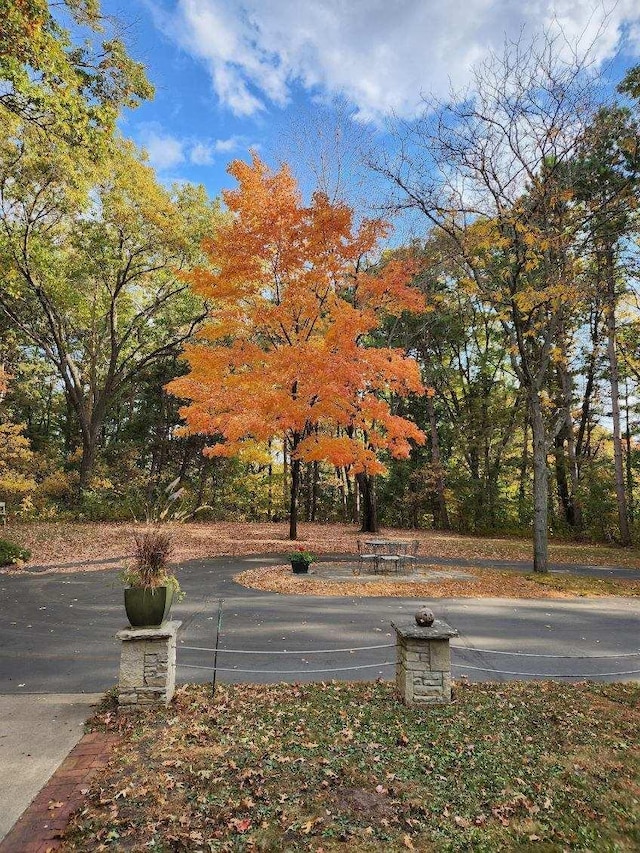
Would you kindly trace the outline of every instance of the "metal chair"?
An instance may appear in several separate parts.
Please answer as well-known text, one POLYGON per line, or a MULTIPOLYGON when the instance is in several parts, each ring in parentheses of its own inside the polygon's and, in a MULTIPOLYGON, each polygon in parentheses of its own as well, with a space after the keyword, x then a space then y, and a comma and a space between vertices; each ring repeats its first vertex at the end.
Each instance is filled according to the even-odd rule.
POLYGON ((415 571, 420 544, 419 540, 415 539, 411 541, 411 542, 405 553, 401 559, 401 566, 404 571, 408 565, 415 571))
POLYGON ((390 554, 380 555, 378 559, 382 565, 386 565, 393 566, 393 570, 397 573, 399 570, 400 565, 403 558, 399 552, 395 554, 390 554))
POLYGON ((366 563, 372 563, 374 568, 374 573, 378 573, 378 565, 379 555, 374 552, 366 552, 364 542, 360 540, 357 541, 358 551, 358 575, 366 563))

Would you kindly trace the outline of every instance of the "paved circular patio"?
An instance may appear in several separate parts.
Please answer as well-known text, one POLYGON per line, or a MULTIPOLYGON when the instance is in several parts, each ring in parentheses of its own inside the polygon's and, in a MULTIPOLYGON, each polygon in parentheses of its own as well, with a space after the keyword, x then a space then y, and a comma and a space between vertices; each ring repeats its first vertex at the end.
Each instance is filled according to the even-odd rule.
POLYGON ((474 576, 467 572, 450 568, 435 569, 431 567, 427 570, 418 565, 413 571, 399 571, 373 572, 370 566, 362 567, 357 560, 331 561, 319 561, 311 565, 308 574, 319 579, 340 582, 378 582, 382 580, 386 582, 411 582, 428 584, 444 580, 472 580, 474 576))

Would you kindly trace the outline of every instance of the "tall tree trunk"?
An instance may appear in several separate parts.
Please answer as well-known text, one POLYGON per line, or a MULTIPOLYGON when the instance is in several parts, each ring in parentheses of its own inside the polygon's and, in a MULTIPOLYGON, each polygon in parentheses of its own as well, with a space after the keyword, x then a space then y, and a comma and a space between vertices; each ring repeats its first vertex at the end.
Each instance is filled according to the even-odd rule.
POLYGON ((625 413, 626 429, 625 434, 626 452, 625 456, 626 466, 626 477, 628 501, 628 513, 630 522, 634 523, 634 495, 633 482, 632 459, 631 433, 630 430, 630 416, 629 399, 628 382, 625 378, 625 413))
POLYGON ((558 367, 558 372, 562 395, 562 404, 564 411, 564 425, 559 434, 566 438, 567 450, 567 466, 571 487, 568 506, 567 519, 576 532, 580 533, 583 527, 582 510, 579 494, 579 472, 574 431, 574 423, 572 415, 572 384, 566 365, 566 356, 564 334, 562 329, 559 336, 565 359, 558 367))
MULTIPOLYGON (((358 524, 360 520, 361 495, 358 480, 354 476, 352 489, 353 497, 353 514, 352 519, 354 524, 358 524)), ((347 475, 348 483, 352 480, 347 475)))
POLYGON ((304 482, 305 490, 304 494, 305 504, 305 521, 309 522, 311 519, 312 491, 312 463, 306 463, 305 467, 304 482))
POLYGON ((546 432, 541 403, 538 392, 532 389, 529 393, 529 401, 532 431, 534 481, 533 486, 534 495, 533 566, 534 572, 548 573, 548 491, 549 483, 547 459, 547 449, 546 432))
POLYGON ((567 454, 568 466, 571 484, 571 501, 573 524, 576 533, 581 533, 583 529, 583 524, 582 507, 579 495, 579 471, 573 433, 573 422, 570 410, 567 414, 567 454))
POLYGON ((289 475, 288 470, 289 466, 288 463, 287 440, 284 436, 282 445, 283 459, 283 494, 282 503, 283 511, 287 505, 287 501, 290 500, 289 475))
POLYGON ((362 523, 361 532, 374 533, 378 532, 377 506, 376 502, 375 485, 375 476, 362 473, 358 473, 356 477, 359 492, 361 497, 362 519, 362 523))
POLYGON ((481 527, 484 512, 483 501, 483 486, 480 475, 480 465, 476 440, 474 437, 473 444, 469 450, 467 458, 470 472, 473 497, 473 503, 472 507, 473 517, 470 526, 475 533, 481 527))
POLYGON ((99 431, 90 427, 87 431, 83 431, 82 438, 82 456, 80 464, 78 490, 79 494, 88 489, 90 484, 92 474, 97 454, 98 438, 99 431))
POLYGON ((75 407, 69 392, 65 387, 65 414, 63 424, 64 447, 66 454, 72 454, 76 449, 77 429, 78 425, 75 407))
POLYGON ((99 402, 89 411, 81 406, 76 406, 76 412, 80 421, 82 440, 82 456, 79 475, 78 491, 79 495, 89 487, 90 482, 97 455, 99 440, 105 416, 105 408, 102 402, 99 402))
POLYGON ((631 539, 628 521, 624 476, 623 453, 620 423, 619 376, 616 341, 616 303, 614 251, 609 245, 604 252, 606 291, 607 352, 609 365, 612 413, 615 477, 615 486, 617 502, 620 537, 620 543, 624 546, 631 545, 631 539))
POLYGON ((319 461, 314 461, 313 466, 312 487, 311 512, 310 521, 315 522, 317 517, 318 494, 319 490, 320 470, 319 461))
POLYGON ((586 375, 582 400, 581 410, 576 437, 575 448, 577 466, 579 472, 584 456, 585 435, 588 425, 591 421, 591 408, 596 380, 596 372, 600 354, 600 334, 602 311, 597 305, 592 311, 590 322, 591 350, 587 364, 586 371, 583 371, 583 379, 586 375))
POLYGON ((336 467, 335 470, 337 480, 339 484, 338 488, 339 488, 341 504, 341 517, 343 522, 347 523, 349 519, 349 506, 350 482, 345 468, 340 467, 336 467))
POLYGON ((528 406, 525 404, 524 411, 523 436, 522 454, 521 458, 519 482, 518 499, 518 512, 520 524, 525 521, 525 510, 526 484, 529 459, 528 460, 529 439, 528 435, 529 425, 529 415, 528 406))
POLYGON ((291 484, 289 516, 290 520, 289 536, 290 540, 297 540, 298 511, 298 501, 300 482, 300 474, 301 464, 300 460, 292 457, 290 461, 291 484))
POLYGON ((444 483, 439 446, 439 442, 433 397, 429 394, 427 397, 427 406, 430 425, 430 434, 432 463, 435 479, 438 519, 436 527, 440 529, 450 530, 450 524, 446 502, 444 483))
POLYGON ((486 377, 480 382, 481 394, 481 432, 483 467, 482 500, 483 511, 482 526, 491 530, 495 529, 495 519, 497 492, 497 479, 495 483, 492 471, 490 447, 490 435, 488 405, 488 391, 486 377))
POLYGON ((567 469, 564 447, 564 429, 556 435, 554 443, 555 468, 557 493, 560 506, 561 506, 564 519, 569 526, 574 527, 575 520, 571 495, 568 484, 567 469))

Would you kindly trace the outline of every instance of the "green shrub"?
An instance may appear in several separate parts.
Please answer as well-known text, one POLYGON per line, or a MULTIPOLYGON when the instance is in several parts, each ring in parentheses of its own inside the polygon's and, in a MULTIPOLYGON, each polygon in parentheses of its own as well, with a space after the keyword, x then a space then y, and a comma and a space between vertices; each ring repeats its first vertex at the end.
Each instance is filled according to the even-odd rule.
POLYGON ((22 548, 15 544, 6 540, 0 539, 0 566, 6 566, 11 565, 28 560, 32 553, 27 549, 22 548))

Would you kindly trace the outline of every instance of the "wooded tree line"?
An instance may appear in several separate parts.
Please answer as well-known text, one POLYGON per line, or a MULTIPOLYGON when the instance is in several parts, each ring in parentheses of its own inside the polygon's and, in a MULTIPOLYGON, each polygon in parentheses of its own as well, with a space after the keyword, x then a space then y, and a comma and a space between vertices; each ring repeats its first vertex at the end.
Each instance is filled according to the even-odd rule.
MULTIPOLYGON (((395 145, 369 163, 394 189, 391 208, 416 210, 424 222, 423 236, 405 246, 383 249, 389 228, 381 219, 361 219, 349 206, 318 192, 305 204, 287 167, 271 172, 258 158, 229 167, 239 187, 212 201, 200 186, 164 187, 140 152, 114 129, 119 110, 153 94, 143 72, 112 35, 81 52, 45 2, 13 4, 0 44, 0 116, 0 496, 23 518, 65 513, 92 519, 139 517, 167 483, 179 476, 192 506, 217 519, 290 519, 292 537, 298 520, 357 520, 372 531, 380 523, 481 532, 534 532, 536 568, 545 570, 547 532, 631 543, 637 527, 639 328, 637 294, 640 73, 635 68, 605 97, 586 61, 567 56, 554 38, 512 45, 477 69, 473 96, 444 104, 428 103, 422 118, 396 130, 395 145)), ((103 23, 96 2, 67 2, 67 13, 99 42, 103 23)))

